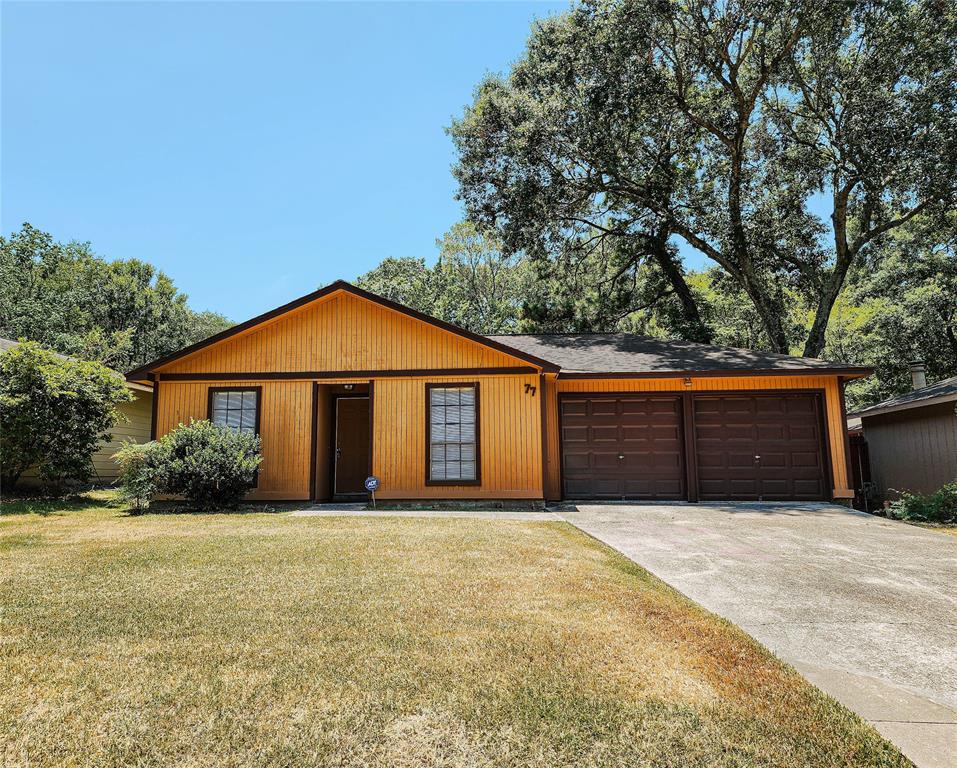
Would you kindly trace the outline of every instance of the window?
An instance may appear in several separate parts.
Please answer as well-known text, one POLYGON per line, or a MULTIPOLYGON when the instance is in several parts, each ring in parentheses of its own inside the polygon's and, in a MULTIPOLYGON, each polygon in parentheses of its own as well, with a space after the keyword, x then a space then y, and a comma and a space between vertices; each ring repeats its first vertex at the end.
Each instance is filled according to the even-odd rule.
POLYGON ((427 385, 427 483, 440 485, 479 484, 478 384, 456 384, 452 385, 427 385))
POLYGON ((209 418, 214 425, 228 427, 237 431, 257 434, 259 430, 259 412, 260 388, 222 388, 224 389, 210 389, 209 418))

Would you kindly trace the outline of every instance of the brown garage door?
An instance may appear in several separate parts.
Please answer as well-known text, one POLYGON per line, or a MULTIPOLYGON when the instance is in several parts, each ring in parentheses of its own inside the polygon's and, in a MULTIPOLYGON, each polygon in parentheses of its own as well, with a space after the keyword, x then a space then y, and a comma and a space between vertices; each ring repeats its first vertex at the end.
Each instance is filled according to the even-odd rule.
POLYGON ((673 500, 685 498, 681 401, 676 397, 563 397, 561 403, 562 466, 564 497, 569 498, 631 498, 673 500))
POLYGON ((792 395, 744 396, 694 396, 695 448, 699 499, 704 500, 822 500, 826 496, 823 439, 819 398, 815 395, 792 395))

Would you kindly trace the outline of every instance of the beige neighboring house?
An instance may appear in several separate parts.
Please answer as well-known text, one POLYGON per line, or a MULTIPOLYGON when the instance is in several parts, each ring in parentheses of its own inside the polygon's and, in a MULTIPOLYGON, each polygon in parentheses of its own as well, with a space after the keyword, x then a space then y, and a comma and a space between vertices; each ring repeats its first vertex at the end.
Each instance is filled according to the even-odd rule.
MULTIPOLYGON (((151 439, 152 419, 153 391, 151 386, 133 382, 125 382, 135 399, 118 405, 118 410, 127 418, 118 422, 112 431, 111 439, 92 455, 93 471, 90 480, 99 485, 111 484, 118 477, 118 466, 111 456, 126 442, 146 443, 151 439)), ((37 475, 35 469, 29 469, 20 479, 18 487, 36 484, 37 475)), ((0 353, 18 345, 16 341, 0 338, 0 353)))

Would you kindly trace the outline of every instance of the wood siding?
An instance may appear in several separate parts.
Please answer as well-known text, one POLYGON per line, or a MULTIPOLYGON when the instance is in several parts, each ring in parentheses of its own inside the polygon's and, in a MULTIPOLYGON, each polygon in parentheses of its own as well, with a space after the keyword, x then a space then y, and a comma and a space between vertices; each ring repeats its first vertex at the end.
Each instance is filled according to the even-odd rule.
MULTIPOLYGON (((374 378, 373 473, 381 479, 379 499, 474 498, 542 498, 540 410, 537 375, 517 376, 374 378), (480 486, 425 486, 425 384, 448 382, 476 381, 481 387, 482 482, 480 486), (526 383, 537 388, 535 394, 525 391, 526 383)), ((312 382, 303 381, 261 381, 227 382, 231 386, 262 386, 261 431, 264 457, 258 487, 248 498, 264 500, 309 500, 312 423, 312 382)), ((157 435, 162 435, 179 425, 206 418, 208 390, 223 382, 163 382, 157 417, 157 435)), ((320 499, 329 493, 329 454, 320 438, 316 459, 316 479, 320 499)), ((328 390, 321 386, 318 435, 327 431, 328 390)))
POLYGON ((351 294, 340 292, 158 369, 161 383, 156 428, 160 437, 181 423, 207 418, 207 390, 219 386, 262 386, 261 431, 264 459, 257 488, 249 498, 302 500, 329 496, 328 406, 329 388, 341 383, 373 384, 373 471, 381 480, 379 499, 454 498, 542 498, 542 444, 538 373, 472 375, 470 369, 527 367, 529 363, 351 294), (481 486, 427 486, 425 463, 425 385, 444 382, 478 382, 481 389, 481 486), (371 374, 320 380, 317 424, 313 425, 313 376, 291 379, 261 379, 252 374, 248 379, 211 380, 210 373, 265 373, 422 370, 423 376, 377 376, 371 374), (166 380, 164 374, 206 374, 208 381, 166 380), (312 434, 319 438, 314 452, 312 434))
POLYGON ((262 437, 263 460, 257 489, 249 495, 252 500, 303 500, 311 498, 309 485, 311 449, 312 383, 304 381, 248 381, 192 382, 162 382, 159 391, 156 432, 158 438, 180 425, 207 418, 209 388, 228 386, 232 387, 253 386, 262 387, 260 433, 262 437))
POLYGON ((869 453, 872 482, 876 484, 878 494, 883 498, 896 498, 897 492, 905 490, 916 493, 931 493, 948 483, 957 481, 957 415, 954 402, 933 405, 863 418, 863 430, 869 453))
POLYGON ((719 392, 769 390, 821 390, 824 394, 828 447, 833 483, 832 494, 844 497, 850 494, 844 441, 846 432, 841 412, 840 389, 837 376, 752 376, 730 377, 693 377, 690 387, 686 387, 682 379, 638 379, 558 380, 545 388, 548 403, 547 435, 548 453, 546 485, 546 496, 550 499, 559 499, 561 491, 559 432, 557 399, 560 393, 571 392, 591 393, 632 392, 719 392))
POLYGON ((111 440, 93 455, 93 461, 95 472, 94 479, 103 482, 111 482, 118 477, 119 468, 112 456, 126 442, 144 443, 150 440, 153 397, 153 393, 137 390, 132 390, 135 400, 119 405, 118 410, 126 416, 127 421, 120 421, 111 432, 111 440))
POLYGON ((542 498, 541 417, 537 375, 509 376, 387 378, 375 380, 373 472, 381 479, 381 489, 376 496, 384 499, 427 498, 542 498), (480 388, 481 485, 477 486, 426 486, 425 446, 426 383, 457 383, 478 383, 480 388))
POLYGON ((170 373, 339 371, 385 371, 390 370, 527 366, 526 362, 351 294, 338 292, 250 330, 157 369, 161 374, 170 373))

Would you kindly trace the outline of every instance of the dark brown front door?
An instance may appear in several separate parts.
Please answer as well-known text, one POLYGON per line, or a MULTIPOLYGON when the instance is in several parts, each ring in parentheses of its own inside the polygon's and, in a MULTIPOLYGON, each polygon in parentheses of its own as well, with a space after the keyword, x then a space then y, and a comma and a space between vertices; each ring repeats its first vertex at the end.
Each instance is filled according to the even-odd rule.
POLYGON ((594 498, 679 500, 685 498, 681 400, 677 397, 612 397, 562 397, 561 408, 562 469, 564 497, 569 498, 594 498))
POLYGON ((369 397, 341 397, 336 399, 334 475, 334 492, 336 496, 342 495, 365 494, 364 482, 369 473, 370 440, 369 397))
POLYGON ((699 498, 703 500, 822 500, 826 495, 823 438, 819 397, 815 395, 789 395, 733 396, 694 396, 694 432, 699 498))

